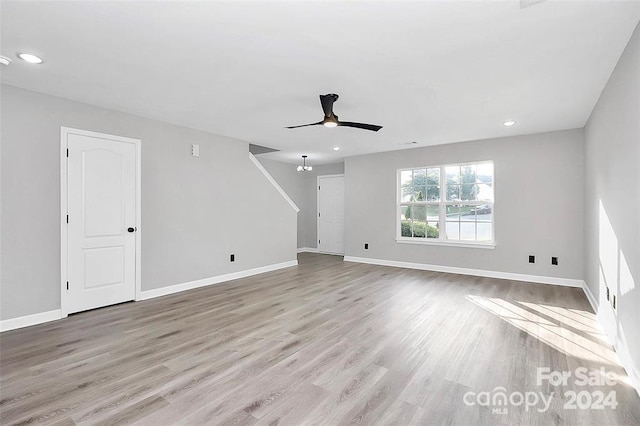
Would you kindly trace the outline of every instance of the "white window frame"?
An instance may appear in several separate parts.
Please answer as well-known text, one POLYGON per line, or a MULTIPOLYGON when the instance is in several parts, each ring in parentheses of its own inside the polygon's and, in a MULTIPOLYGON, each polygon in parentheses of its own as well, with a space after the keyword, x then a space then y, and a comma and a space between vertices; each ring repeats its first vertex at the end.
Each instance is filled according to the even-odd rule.
POLYGON ((396 187, 397 194, 396 209, 396 242, 412 244, 449 246, 492 249, 495 248, 496 243, 495 238, 495 166, 493 160, 471 161, 470 162, 420 166, 398 169, 396 187), (491 241, 482 242, 474 241, 446 240, 446 206, 463 204, 468 205, 482 205, 489 204, 486 200, 478 201, 464 201, 460 200, 452 201, 446 201, 447 188, 446 175, 446 168, 456 166, 478 165, 479 164, 494 164, 492 182, 494 197, 493 201, 490 203, 492 207, 491 236, 491 241), (402 202, 401 172, 419 169, 430 169, 440 168, 440 199, 436 202, 430 202, 426 201, 413 203, 412 205, 437 205, 439 209, 439 218, 440 232, 438 238, 431 238, 403 237, 401 233, 401 222, 402 206, 412 203, 402 202))

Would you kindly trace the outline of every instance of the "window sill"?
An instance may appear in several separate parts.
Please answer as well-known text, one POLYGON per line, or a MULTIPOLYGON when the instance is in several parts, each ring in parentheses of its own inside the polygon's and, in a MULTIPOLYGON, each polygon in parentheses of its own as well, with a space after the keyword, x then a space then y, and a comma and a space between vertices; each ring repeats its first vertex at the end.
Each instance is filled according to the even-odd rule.
POLYGON ((427 240, 421 241, 412 239, 408 239, 396 238, 396 243, 408 244, 427 245, 442 246, 457 247, 468 248, 491 249, 495 249, 495 243, 479 243, 459 242, 443 241, 427 240))

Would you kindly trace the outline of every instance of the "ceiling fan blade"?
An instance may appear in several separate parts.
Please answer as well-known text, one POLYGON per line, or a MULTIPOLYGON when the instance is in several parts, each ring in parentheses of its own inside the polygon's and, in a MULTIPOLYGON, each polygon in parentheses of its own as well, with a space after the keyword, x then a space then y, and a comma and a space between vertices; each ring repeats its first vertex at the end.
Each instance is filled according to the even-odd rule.
POLYGON ((350 127, 368 130, 375 131, 376 131, 380 130, 383 126, 368 124, 351 122, 339 121, 338 126, 350 127))
POLYGON ((333 114, 333 103, 338 100, 339 96, 336 94, 329 94, 325 95, 319 95, 322 107, 325 117, 331 117, 333 114))
POLYGON ((321 122, 306 124, 302 125, 292 126, 285 127, 285 128, 290 129, 304 127, 317 125, 321 125, 323 124, 322 120, 321 122))

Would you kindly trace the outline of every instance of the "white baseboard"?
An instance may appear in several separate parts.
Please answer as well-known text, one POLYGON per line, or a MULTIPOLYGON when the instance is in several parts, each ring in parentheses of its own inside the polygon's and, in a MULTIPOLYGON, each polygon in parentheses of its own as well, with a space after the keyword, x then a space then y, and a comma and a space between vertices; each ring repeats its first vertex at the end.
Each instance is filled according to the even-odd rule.
POLYGON ((61 319, 62 317, 60 309, 24 316, 8 319, 0 321, 0 332, 2 332, 35 325, 61 319))
POLYGON ((595 314, 599 313, 598 312, 598 303, 596 299, 587 284, 583 280, 582 284, 582 288, 595 314))
POLYGON ((297 248, 297 253, 307 252, 312 253, 318 253, 318 249, 316 248, 307 247, 297 248))
POLYGON ((206 286, 246 277, 298 265, 298 260, 290 261, 251 269, 222 275, 183 283, 168 286, 152 290, 142 291, 139 300, 145 300, 206 286))
POLYGON ((437 265, 386 260, 380 259, 345 256, 343 261, 405 268, 458 274, 494 278, 537 283, 573 287, 583 288, 583 280, 521 274, 495 271, 465 268, 437 265))

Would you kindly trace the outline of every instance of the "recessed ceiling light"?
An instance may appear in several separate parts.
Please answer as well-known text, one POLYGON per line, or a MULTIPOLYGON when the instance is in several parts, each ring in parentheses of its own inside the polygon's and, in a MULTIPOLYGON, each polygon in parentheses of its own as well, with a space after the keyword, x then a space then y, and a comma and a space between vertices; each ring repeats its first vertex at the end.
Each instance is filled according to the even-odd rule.
POLYGON ((11 59, 8 58, 4 56, 0 56, 0 64, 8 66, 11 62, 11 59))
POLYGON ((331 149, 334 151, 339 151, 340 149, 340 147, 336 146, 331 149))
POLYGON ((516 121, 508 120, 503 123, 504 126, 509 127, 510 127, 516 124, 516 121))
POLYGON ((35 64, 39 64, 43 62, 43 59, 35 55, 27 53, 18 53, 17 56, 21 59, 29 63, 35 64))

